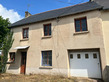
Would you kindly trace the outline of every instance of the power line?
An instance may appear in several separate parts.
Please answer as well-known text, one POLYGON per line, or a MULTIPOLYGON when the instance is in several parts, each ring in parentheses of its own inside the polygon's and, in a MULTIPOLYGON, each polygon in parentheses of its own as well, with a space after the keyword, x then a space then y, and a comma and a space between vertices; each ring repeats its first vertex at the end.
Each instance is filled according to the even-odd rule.
MULTIPOLYGON (((68 0, 68 2, 61 1, 59 0, 54 0, 61 3, 71 4, 70 5, 74 4, 76 3, 71 3, 71 0, 68 0)), ((77 3, 79 4, 85 1, 86 0, 83 0, 79 2, 77 3)))
POLYGON ((72 4, 71 5, 75 3, 66 2, 58 0, 55 0, 55 1, 68 4, 72 4))

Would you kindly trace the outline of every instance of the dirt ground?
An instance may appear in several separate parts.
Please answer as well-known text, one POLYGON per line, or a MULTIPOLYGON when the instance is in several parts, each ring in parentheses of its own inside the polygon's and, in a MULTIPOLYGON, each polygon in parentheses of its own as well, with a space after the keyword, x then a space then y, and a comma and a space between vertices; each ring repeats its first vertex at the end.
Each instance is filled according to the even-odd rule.
POLYGON ((92 79, 84 78, 79 78, 73 77, 69 78, 57 75, 58 76, 48 75, 39 75, 41 74, 33 75, 22 75, 8 74, 0 74, 0 82, 99 82, 97 81, 92 79))

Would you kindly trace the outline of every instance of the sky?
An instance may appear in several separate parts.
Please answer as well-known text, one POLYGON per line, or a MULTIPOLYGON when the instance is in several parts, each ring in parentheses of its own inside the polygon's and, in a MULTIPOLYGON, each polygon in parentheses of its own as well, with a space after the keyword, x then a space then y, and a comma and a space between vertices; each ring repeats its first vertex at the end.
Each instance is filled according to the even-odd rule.
POLYGON ((9 20, 12 24, 13 23, 24 18, 25 16, 25 11, 29 11, 32 15, 43 12, 51 10, 60 8, 69 6, 78 4, 83 3, 88 1, 90 0, 0 0, 0 17, 1 15, 4 19, 9 18, 9 20))

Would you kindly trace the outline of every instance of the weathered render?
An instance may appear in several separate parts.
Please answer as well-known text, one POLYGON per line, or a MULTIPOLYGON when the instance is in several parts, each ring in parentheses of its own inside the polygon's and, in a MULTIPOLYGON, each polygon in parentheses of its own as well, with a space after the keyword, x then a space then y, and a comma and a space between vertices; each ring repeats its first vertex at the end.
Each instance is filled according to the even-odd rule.
MULTIPOLYGON (((30 23, 20 23, 21 21, 25 22, 26 18, 23 20, 12 25, 12 28, 11 28, 14 33, 13 38, 14 38, 14 42, 11 49, 10 48, 10 52, 14 52, 16 53, 15 62, 12 64, 7 65, 7 72, 9 73, 20 74, 21 58, 21 52, 23 51, 27 51, 26 71, 26 74, 57 74, 61 75, 70 76, 69 56, 69 53, 72 49, 73 51, 78 50, 98 50, 100 54, 101 69, 102 77, 106 82, 107 78, 108 80, 107 75, 109 75, 107 71, 109 63, 109 37, 108 39, 109 33, 109 27, 108 29, 109 23, 109 11, 107 10, 101 10, 101 8, 103 7, 99 6, 100 10, 98 8, 90 11, 87 11, 75 14, 71 14, 66 16, 64 16, 57 18, 57 17, 47 20, 30 23), (74 20, 75 18, 79 18, 82 17, 86 17, 87 19, 87 23, 88 31, 84 32, 75 32, 75 27, 74 20), (45 51, 46 50, 52 50, 52 66, 50 67, 42 67, 41 64, 41 51, 45 51), (43 30, 43 25, 50 23, 51 23, 52 29, 52 35, 48 37, 44 37, 43 30), (29 38, 27 39, 22 39, 22 29, 29 27, 29 38), (24 50, 15 50, 14 48, 18 46, 29 46, 29 48, 24 50)), ((29 16, 27 19, 29 20, 29 16)))

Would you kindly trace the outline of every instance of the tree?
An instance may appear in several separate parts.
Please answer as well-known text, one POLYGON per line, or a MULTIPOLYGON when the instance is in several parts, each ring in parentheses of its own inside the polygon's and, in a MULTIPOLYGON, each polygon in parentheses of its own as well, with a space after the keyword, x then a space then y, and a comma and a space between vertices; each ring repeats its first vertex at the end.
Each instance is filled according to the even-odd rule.
POLYGON ((9 20, 7 19, 3 19, 0 15, 0 49, 2 49, 3 45, 4 39, 7 35, 9 31, 9 29, 7 28, 10 24, 9 20))
POLYGON ((3 67, 1 68, 3 73, 4 72, 6 71, 6 65, 8 58, 8 53, 12 45, 13 41, 12 36, 13 38, 13 32, 10 32, 12 31, 8 29, 8 28, 10 24, 9 20, 7 19, 3 19, 0 15, 0 48, 3 52, 2 62, 1 63, 0 67, 3 67))
POLYGON ((8 53, 9 51, 12 46, 13 41, 14 41, 12 37, 13 37, 13 32, 9 31, 7 35, 4 39, 3 46, 2 51, 3 49, 3 57, 2 61, 3 59, 2 66, 2 72, 5 72, 6 70, 6 65, 8 58, 8 53))

